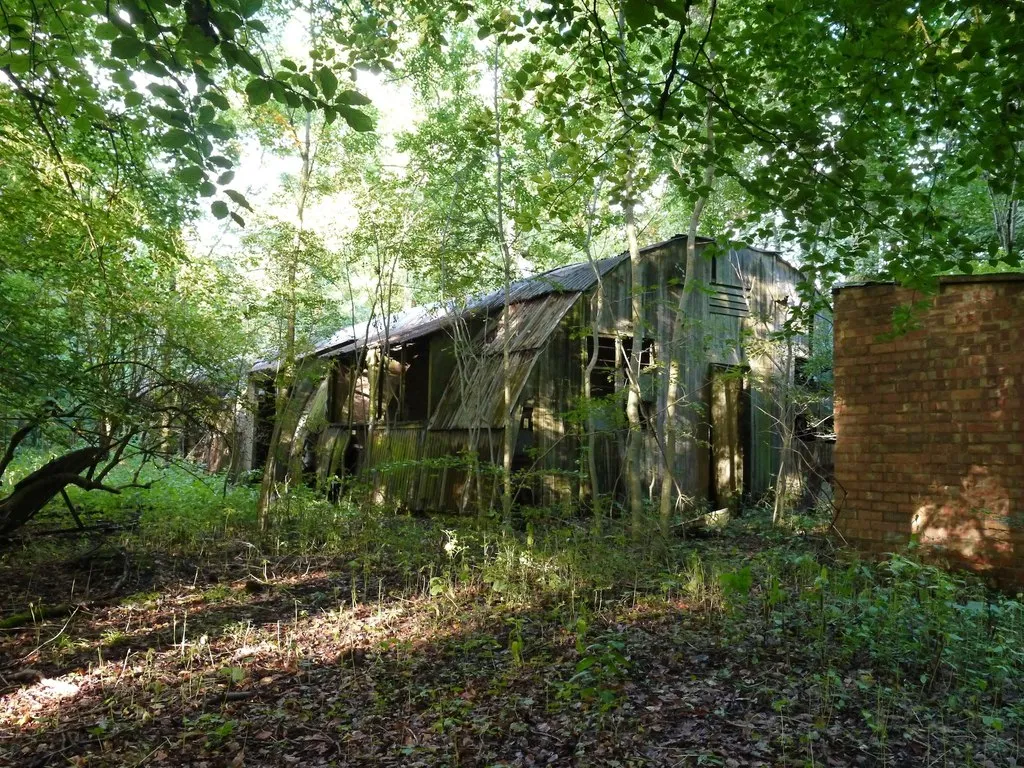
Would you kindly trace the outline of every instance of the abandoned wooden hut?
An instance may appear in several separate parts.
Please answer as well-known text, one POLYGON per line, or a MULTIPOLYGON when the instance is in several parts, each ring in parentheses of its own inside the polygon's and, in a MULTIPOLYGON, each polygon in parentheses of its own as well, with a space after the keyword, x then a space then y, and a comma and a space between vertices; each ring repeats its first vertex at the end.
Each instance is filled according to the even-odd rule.
MULTIPOLYGON (((572 264, 511 284, 507 317, 503 289, 476 299, 458 311, 437 307, 416 307, 398 315, 342 330, 302 363, 305 374, 295 386, 276 450, 324 479, 357 476, 371 484, 377 496, 419 510, 458 510, 497 498, 506 431, 510 429, 517 503, 535 505, 573 504, 586 496, 591 484, 582 480, 587 446, 594 450, 598 492, 614 497, 624 495, 626 359, 630 356, 635 322, 641 325, 643 479, 653 496, 662 468, 669 345, 684 274, 687 237, 678 236, 640 250, 642 285, 632 286, 629 253, 595 262, 572 264), (633 318, 634 289, 640 301, 641 317, 633 318), (588 375, 586 366, 596 346, 597 361, 588 375), (585 377, 589 377, 591 399, 584 398, 585 377)), ((686 478, 680 492, 724 504, 769 490, 784 461, 781 422, 787 417, 772 378, 790 384, 801 353, 801 340, 772 349, 769 339, 789 317, 803 275, 775 253, 751 248, 725 249, 701 238, 695 247, 710 260, 711 290, 701 294, 707 303, 706 355, 691 364, 702 366, 702 391, 686 393, 688 406, 701 409, 701 431, 676 453, 676 478, 686 478)), ((269 451, 266 405, 258 413, 253 465, 257 467, 269 451)), ((263 404, 274 396, 267 375, 272 363, 255 367, 253 393, 262 386, 263 404)))

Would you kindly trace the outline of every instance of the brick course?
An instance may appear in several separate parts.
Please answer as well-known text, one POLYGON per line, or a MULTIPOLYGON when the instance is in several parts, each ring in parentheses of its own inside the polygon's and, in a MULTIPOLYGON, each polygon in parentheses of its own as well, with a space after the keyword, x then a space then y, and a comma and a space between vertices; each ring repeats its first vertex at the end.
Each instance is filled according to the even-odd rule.
POLYGON ((986 574, 1003 586, 1024 587, 1024 275, 997 275, 974 278, 952 278, 942 281, 935 296, 891 285, 846 286, 835 292, 835 400, 837 501, 842 505, 837 524, 847 541, 873 554, 892 551, 914 538, 933 555, 986 574), (910 331, 897 335, 893 332, 894 311, 916 305, 910 331))

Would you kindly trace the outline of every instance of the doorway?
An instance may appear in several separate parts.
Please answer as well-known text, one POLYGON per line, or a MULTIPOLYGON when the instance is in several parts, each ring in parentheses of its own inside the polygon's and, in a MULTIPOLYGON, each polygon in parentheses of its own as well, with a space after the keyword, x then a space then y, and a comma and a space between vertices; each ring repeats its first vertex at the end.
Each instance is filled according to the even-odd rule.
POLYGON ((749 487, 749 466, 751 454, 750 415, 750 394, 747 368, 740 366, 713 365, 711 369, 709 421, 710 477, 709 497, 718 509, 725 508, 738 509, 744 493, 749 487))

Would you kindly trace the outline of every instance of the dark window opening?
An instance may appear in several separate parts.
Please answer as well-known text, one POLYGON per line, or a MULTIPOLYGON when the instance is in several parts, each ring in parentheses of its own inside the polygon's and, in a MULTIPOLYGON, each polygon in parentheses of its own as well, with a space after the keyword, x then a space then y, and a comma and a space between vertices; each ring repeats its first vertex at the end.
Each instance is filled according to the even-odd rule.
POLYGON ((651 429, 652 423, 656 421, 656 415, 655 411, 656 405, 655 401, 645 399, 640 401, 640 426, 644 431, 651 429))
MULTIPOLYGON (((597 361, 590 375, 590 393, 592 398, 603 398, 613 395, 616 390, 617 357, 616 338, 612 336, 598 336, 597 361)), ((594 337, 588 337, 588 361, 594 356, 594 337)))
MULTIPOLYGON (((598 343, 596 364, 590 376, 591 398, 607 398, 628 389, 628 368, 632 350, 633 339, 611 336, 598 336, 598 343)), ((652 420, 656 420, 656 404, 654 394, 654 375, 650 370, 655 363, 654 348, 654 338, 642 338, 642 348, 639 356, 641 401, 640 406, 640 424, 643 429, 650 429, 652 420)), ((588 337, 588 358, 594 354, 593 337, 588 337)), ((627 397, 622 397, 621 401, 623 410, 628 406, 627 397)))
POLYGON ((306 478, 307 484, 312 485, 315 483, 315 477, 318 467, 317 448, 319 441, 320 434, 310 432, 305 435, 301 460, 302 464, 302 473, 306 478))
MULTIPOLYGON (((641 371, 652 366, 654 362, 654 339, 646 337, 642 339, 642 346, 640 356, 640 367, 641 371)), ((632 353, 632 338, 625 338, 623 341, 623 349, 624 355, 623 366, 627 365, 632 353)))
POLYGON ((265 377, 257 383, 255 395, 256 399, 256 406, 254 432, 254 445, 252 463, 252 469, 258 469, 264 467, 269 455, 276 414, 276 388, 272 377, 265 377))
MULTIPOLYGON (((618 348, 619 338, 612 336, 598 336, 597 360, 590 379, 592 398, 606 397, 628 385, 627 371, 632 352, 632 338, 621 338, 622 351, 620 356, 618 348)), ((654 365, 654 338, 643 338, 639 362, 642 377, 645 371, 654 365)), ((588 361, 593 356, 594 350, 593 337, 588 337, 588 361)))
POLYGON ((406 344, 401 351, 402 368, 401 393, 401 405, 398 416, 400 421, 416 421, 427 420, 429 413, 429 345, 425 344, 406 344))
POLYGON ((808 369, 809 367, 809 359, 802 357, 796 357, 794 361, 794 381, 796 385, 807 388, 812 388, 814 385, 813 377, 808 369))
POLYGON ((520 431, 533 431, 533 405, 524 405, 522 409, 520 424, 520 431))

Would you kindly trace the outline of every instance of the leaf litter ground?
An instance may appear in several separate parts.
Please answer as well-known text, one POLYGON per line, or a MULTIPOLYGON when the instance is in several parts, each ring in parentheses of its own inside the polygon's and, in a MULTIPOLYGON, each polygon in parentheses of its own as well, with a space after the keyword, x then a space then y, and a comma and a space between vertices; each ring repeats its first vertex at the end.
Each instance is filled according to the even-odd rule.
MULTIPOLYGON (((862 657, 834 665, 808 644, 806 631, 790 631, 765 615, 766 602, 743 598, 731 609, 693 588, 693 568, 688 591, 664 572, 658 589, 638 580, 579 595, 565 589, 512 599, 495 579, 434 577, 438 570, 364 569, 350 556, 260 556, 251 545, 235 543, 197 552, 151 557, 106 547, 47 568, 8 555, 0 574, 4 614, 11 617, 31 604, 38 617, 0 634, 0 764, 16 766, 536 766, 540 765, 671 766, 1019 765, 1020 729, 1008 718, 995 729, 960 707, 954 716, 934 705, 944 693, 866 665, 862 657)), ((742 565, 776 544, 746 535, 691 544, 690 562, 719 553, 742 565)), ((408 520, 419 538, 444 552, 444 532, 435 524, 408 520)), ((1004 691, 1000 707, 1019 694, 1019 680, 1004 691)))

